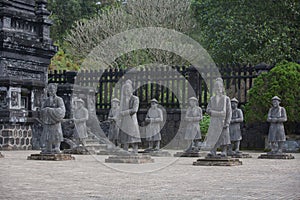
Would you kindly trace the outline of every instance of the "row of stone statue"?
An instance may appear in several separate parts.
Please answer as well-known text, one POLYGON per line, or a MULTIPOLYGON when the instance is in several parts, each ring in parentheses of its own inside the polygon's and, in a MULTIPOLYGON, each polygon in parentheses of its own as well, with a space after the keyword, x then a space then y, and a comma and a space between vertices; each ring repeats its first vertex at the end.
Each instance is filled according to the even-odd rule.
MULTIPOLYGON (((216 151, 219 146, 222 150, 221 156, 227 156, 227 153, 239 153, 240 142, 242 138, 240 124, 243 120, 243 114, 241 110, 237 108, 238 104, 238 100, 234 98, 230 100, 224 93, 223 79, 219 78, 215 80, 214 89, 214 96, 212 96, 205 112, 210 115, 210 124, 206 138, 201 146, 208 147, 210 150, 209 157, 217 157, 216 151), (229 152, 226 151, 229 147, 229 152)), ((138 145, 141 141, 140 133, 137 119, 137 115, 139 104, 139 98, 133 95, 133 89, 131 80, 127 80, 122 86, 120 102, 117 98, 112 99, 112 104, 108 118, 111 122, 108 136, 111 141, 118 146, 123 146, 124 151, 128 151, 129 145, 131 145, 134 153, 138 153, 138 145)), ((65 115, 65 106, 62 98, 56 95, 57 86, 54 84, 48 84, 48 96, 43 102, 41 110, 41 117, 43 125, 43 137, 44 145, 42 153, 60 153, 60 144, 63 140, 61 124, 65 115)), ((267 121, 271 123, 268 139, 271 144, 272 149, 271 153, 281 153, 285 138, 283 123, 287 120, 285 109, 279 106, 280 99, 276 96, 272 98, 273 107, 269 111, 267 121)), ((201 134, 199 122, 202 120, 202 110, 198 105, 198 99, 192 96, 189 100, 189 105, 185 116, 186 126, 184 139, 189 141, 189 146, 185 152, 199 150, 199 145, 201 138, 201 134)), ((147 150, 152 151, 159 150, 160 146, 161 136, 160 132, 163 119, 163 111, 159 108, 157 99, 151 99, 151 108, 149 109, 145 120, 147 124, 146 129, 147 142, 149 140, 149 147, 147 150)), ((74 100, 75 111, 73 120, 75 125, 74 137, 78 146, 80 144, 85 145, 85 139, 88 137, 86 123, 88 119, 88 112, 84 105, 84 101, 76 97, 74 100)))

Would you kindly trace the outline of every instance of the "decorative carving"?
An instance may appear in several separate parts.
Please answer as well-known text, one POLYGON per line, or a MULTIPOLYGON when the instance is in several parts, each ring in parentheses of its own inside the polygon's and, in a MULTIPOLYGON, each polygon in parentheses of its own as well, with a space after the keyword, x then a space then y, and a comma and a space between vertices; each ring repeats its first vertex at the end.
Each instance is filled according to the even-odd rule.
POLYGON ((21 88, 11 87, 10 86, 9 93, 9 100, 10 104, 9 108, 12 109, 20 109, 21 107, 21 88))

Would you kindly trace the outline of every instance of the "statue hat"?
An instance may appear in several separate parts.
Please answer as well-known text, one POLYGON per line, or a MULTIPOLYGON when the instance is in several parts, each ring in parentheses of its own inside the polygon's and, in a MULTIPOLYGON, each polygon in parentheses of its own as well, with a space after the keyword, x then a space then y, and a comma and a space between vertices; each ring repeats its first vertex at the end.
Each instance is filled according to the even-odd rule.
POLYGON ((238 103, 239 102, 236 98, 232 98, 231 101, 231 102, 235 102, 238 103))
POLYGON ((278 96, 274 96, 272 99, 272 100, 276 100, 281 101, 281 100, 278 96))
POLYGON ((197 101, 199 100, 195 97, 190 97, 189 100, 192 100, 197 101))
POLYGON ((116 98, 114 98, 110 101, 113 102, 120 102, 120 100, 116 98))
POLYGON ((158 103, 158 101, 154 98, 155 99, 151 99, 150 102, 153 102, 158 103))
POLYGON ((75 102, 79 102, 84 103, 84 101, 80 98, 75 97, 73 100, 75 102))

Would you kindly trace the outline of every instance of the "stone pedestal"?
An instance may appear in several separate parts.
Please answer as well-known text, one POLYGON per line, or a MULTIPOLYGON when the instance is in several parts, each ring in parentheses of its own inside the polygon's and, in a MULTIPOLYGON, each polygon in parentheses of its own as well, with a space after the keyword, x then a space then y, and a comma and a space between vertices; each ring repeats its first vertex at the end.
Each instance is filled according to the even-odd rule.
POLYGON ((238 160, 240 159, 232 158, 227 158, 229 157, 221 158, 209 158, 207 157, 203 159, 199 159, 195 162, 193 162, 193 165, 202 166, 235 166, 242 165, 242 161, 238 160))
POLYGON ((251 158, 253 157, 249 154, 240 152, 240 153, 229 155, 227 155, 233 158, 251 158))
POLYGON ((26 160, 37 160, 54 161, 62 161, 71 160, 75 160, 75 158, 69 154, 32 154, 26 158, 28 159, 26 160))
POLYGON ((174 157, 202 157, 206 156, 207 153, 201 152, 191 151, 193 152, 176 152, 178 153, 174 154, 174 157))
POLYGON ((158 150, 154 151, 149 151, 145 150, 145 151, 138 152, 141 153, 144 155, 148 155, 156 157, 171 157, 172 155, 167 151, 158 150))
POLYGON ((108 163, 120 163, 137 164, 152 163, 155 161, 148 155, 137 155, 133 154, 131 155, 121 155, 111 156, 107 159, 105 159, 105 162, 108 163))
POLYGON ((294 156, 290 154, 262 154, 257 158, 262 159, 294 159, 294 156))

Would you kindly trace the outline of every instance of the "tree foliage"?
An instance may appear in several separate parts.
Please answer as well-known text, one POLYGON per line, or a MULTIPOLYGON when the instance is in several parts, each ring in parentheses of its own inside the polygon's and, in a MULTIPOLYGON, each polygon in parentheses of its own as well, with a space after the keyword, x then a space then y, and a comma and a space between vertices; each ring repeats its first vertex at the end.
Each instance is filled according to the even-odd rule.
POLYGON ((216 63, 243 62, 256 64, 261 62, 265 62, 270 64, 284 60, 292 60, 296 61, 299 57, 300 49, 300 1, 296 0, 270 0, 266 1, 256 0, 238 0, 226 1, 204 0, 193 0, 192 6, 194 15, 197 19, 198 27, 194 34, 194 36, 208 51, 216 63))
POLYGON ((247 123, 265 122, 267 118, 268 111, 272 104, 271 100, 273 96, 278 96, 282 99, 281 105, 285 108, 287 112, 288 122, 293 123, 299 123, 300 121, 299 117, 300 109, 299 103, 300 101, 300 92, 299 88, 300 82, 300 64, 285 61, 275 66, 270 72, 266 73, 262 73, 259 77, 255 79, 254 85, 249 91, 249 101, 245 107, 245 118, 247 123))
POLYGON ((51 12, 50 18, 54 23, 51 29, 51 38, 56 42, 62 45, 64 38, 76 21, 84 19, 88 19, 100 13, 104 10, 107 10, 120 1, 112 0, 55 0, 48 0, 48 5, 47 9, 51 12))
MULTIPOLYGON (((161 27, 171 29, 173 29, 182 33, 190 33, 193 26, 193 21, 190 10, 190 2, 187 0, 153 0, 149 1, 139 0, 128 0, 126 6, 114 7, 108 11, 87 21, 77 21, 76 24, 67 36, 66 40, 70 45, 68 49, 71 54, 84 59, 96 46, 106 39, 119 33, 136 28, 151 27, 161 27)), ((186 61, 173 53, 155 49, 145 49, 141 50, 137 50, 119 57, 113 64, 114 67, 127 66, 136 66, 140 64, 153 63, 175 64, 179 65, 186 61)), ((110 51, 114 51, 114 49, 110 49, 110 51)))

